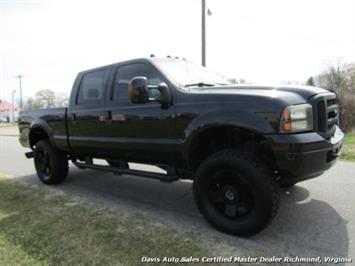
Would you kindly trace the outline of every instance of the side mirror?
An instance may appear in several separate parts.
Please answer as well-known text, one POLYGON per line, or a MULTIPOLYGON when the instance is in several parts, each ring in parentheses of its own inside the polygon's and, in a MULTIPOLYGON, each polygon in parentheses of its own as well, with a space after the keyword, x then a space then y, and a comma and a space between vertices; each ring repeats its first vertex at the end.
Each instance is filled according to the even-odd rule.
POLYGON ((168 107, 171 103, 171 94, 169 89, 167 85, 163 82, 157 86, 153 88, 159 90, 160 94, 158 98, 155 99, 155 101, 159 102, 162 106, 164 108, 168 108, 168 107))
POLYGON ((145 103, 149 101, 149 94, 147 78, 145 77, 135 77, 130 81, 128 89, 128 94, 130 99, 132 103, 145 103))
POLYGON ((128 89, 128 94, 130 99, 132 103, 145 103, 151 101, 155 101, 161 104, 163 108, 168 108, 171 103, 171 94, 169 89, 167 85, 163 82, 156 86, 148 86, 148 82, 146 77, 135 77, 130 81, 128 89), (151 98, 148 95, 153 94, 151 98))

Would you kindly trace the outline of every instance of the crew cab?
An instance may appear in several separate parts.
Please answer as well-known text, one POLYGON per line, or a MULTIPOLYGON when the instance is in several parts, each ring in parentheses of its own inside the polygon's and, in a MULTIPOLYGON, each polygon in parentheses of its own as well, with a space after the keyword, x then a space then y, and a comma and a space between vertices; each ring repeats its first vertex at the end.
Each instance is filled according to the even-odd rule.
POLYGON ((41 109, 19 113, 20 144, 31 149, 25 156, 32 158, 39 178, 45 184, 57 184, 65 180, 68 174, 68 160, 81 169, 93 169, 152 178, 165 182, 172 182, 181 179, 193 179, 193 191, 196 204, 207 221, 219 230, 240 236, 247 236, 257 233, 268 225, 277 213, 280 199, 280 187, 288 187, 300 182, 320 175, 334 164, 340 152, 344 136, 338 125, 338 107, 336 95, 324 89, 304 86, 264 86, 231 84, 217 74, 189 61, 175 58, 159 58, 153 57, 126 61, 80 72, 75 79, 72 89, 68 108, 41 109), (133 162, 154 165, 166 171, 161 173, 131 169, 129 163, 133 162), (97 164, 93 159, 105 159, 108 165, 97 164))

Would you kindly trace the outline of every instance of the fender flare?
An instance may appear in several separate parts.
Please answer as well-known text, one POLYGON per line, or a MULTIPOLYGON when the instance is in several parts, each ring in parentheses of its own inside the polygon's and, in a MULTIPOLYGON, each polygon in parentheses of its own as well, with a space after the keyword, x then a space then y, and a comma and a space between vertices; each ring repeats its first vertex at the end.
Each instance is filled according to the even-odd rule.
POLYGON ((30 142, 31 131, 32 132, 35 130, 41 130, 45 132, 45 133, 48 137, 48 139, 51 145, 55 147, 55 145, 53 141, 53 132, 51 128, 49 126, 45 121, 40 119, 35 119, 37 120, 33 120, 29 128, 29 144, 30 142))
POLYGON ((209 113, 204 114, 193 120, 184 131, 184 142, 188 141, 192 137, 205 130, 211 127, 222 126, 234 126, 242 128, 261 134, 270 134, 275 133, 273 128, 265 119, 260 116, 256 114, 244 111, 228 110, 220 111, 209 113))
POLYGON ((201 133, 209 129, 217 127, 224 126, 238 127, 262 135, 275 133, 273 127, 262 117, 256 114, 244 111, 236 110, 224 110, 222 111, 212 112, 204 114, 198 117, 191 122, 186 128, 184 132, 184 136, 182 141, 183 147, 183 157, 187 160, 189 160, 189 154, 191 146, 201 133))

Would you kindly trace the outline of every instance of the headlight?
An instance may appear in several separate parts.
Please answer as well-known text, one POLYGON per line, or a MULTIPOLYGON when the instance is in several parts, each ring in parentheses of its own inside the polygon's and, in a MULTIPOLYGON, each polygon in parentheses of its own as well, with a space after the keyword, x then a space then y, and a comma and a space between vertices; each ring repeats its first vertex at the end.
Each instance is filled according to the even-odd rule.
POLYGON ((294 105, 286 107, 282 114, 280 124, 280 132, 283 133, 291 133, 298 132, 309 131, 313 129, 313 117, 312 106, 309 104, 302 104, 298 105, 294 105))

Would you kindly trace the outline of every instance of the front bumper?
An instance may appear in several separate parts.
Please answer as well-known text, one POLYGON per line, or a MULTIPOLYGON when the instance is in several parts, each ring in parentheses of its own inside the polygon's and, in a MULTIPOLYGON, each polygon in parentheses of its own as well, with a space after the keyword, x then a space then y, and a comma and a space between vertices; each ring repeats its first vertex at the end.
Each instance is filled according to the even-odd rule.
POLYGON ((276 162, 281 178, 293 179, 292 181, 297 182, 312 178, 320 175, 334 164, 340 153, 344 138, 343 133, 337 126, 334 135, 328 140, 324 139, 322 136, 315 132, 297 134, 283 135, 272 135, 268 136, 268 140, 273 150, 276 162))

